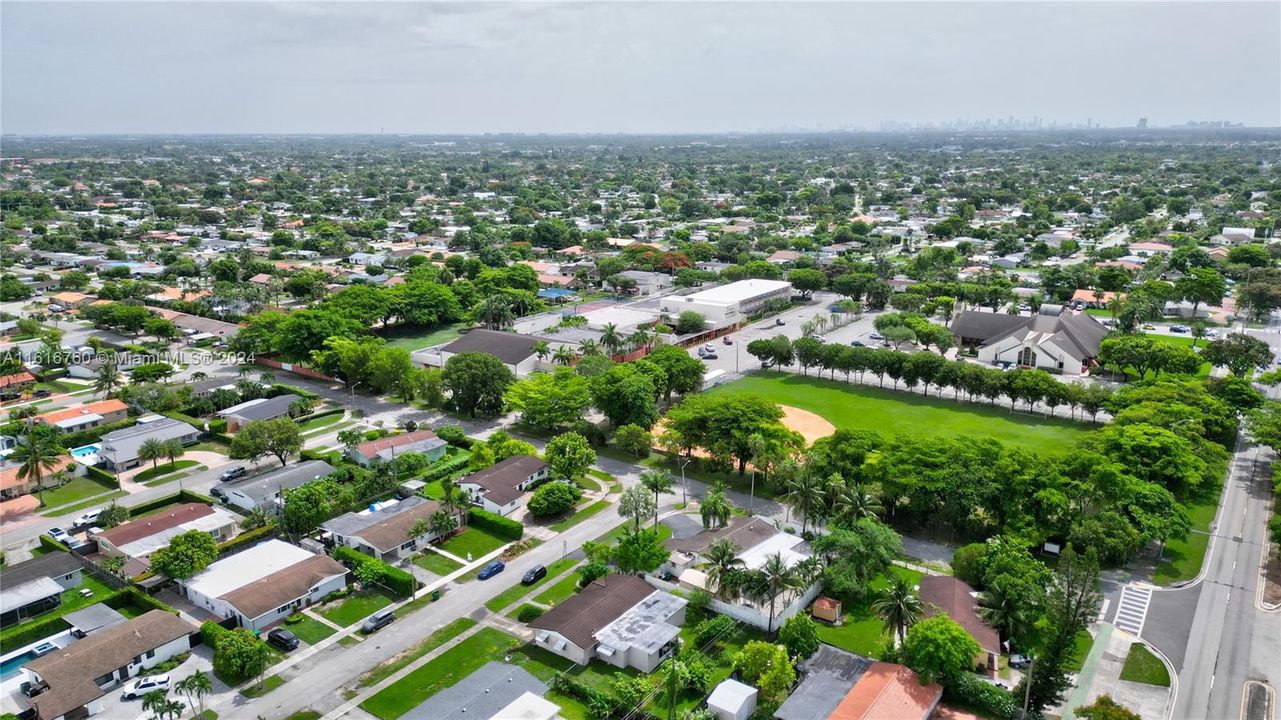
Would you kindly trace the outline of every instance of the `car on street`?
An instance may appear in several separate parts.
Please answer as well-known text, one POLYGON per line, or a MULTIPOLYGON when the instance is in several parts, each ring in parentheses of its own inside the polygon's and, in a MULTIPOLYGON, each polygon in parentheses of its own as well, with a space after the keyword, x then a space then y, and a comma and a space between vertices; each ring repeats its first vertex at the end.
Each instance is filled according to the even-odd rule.
POLYGON ((867 347, 865 343, 859 340, 855 340, 851 342, 851 346, 856 347, 867 347))
POLYGON ((56 541, 67 545, 71 545, 75 543, 74 539, 70 534, 58 527, 51 527, 46 533, 47 536, 56 541))
POLYGON ((209 495, 225 504, 227 501, 227 494, 222 488, 215 486, 209 490, 209 495))
POLYGON ((1025 669, 1029 667, 1031 663, 1031 659, 1026 654, 1011 654, 1009 658, 1009 666, 1018 669, 1025 669))
POLYGON ((505 569, 505 564, 501 561, 496 560, 489 563, 482 568, 477 576, 479 580, 485 580, 493 577, 501 572, 505 569))
POLYGON ((1215 339, 1219 337, 1219 332, 1214 329, 1208 329, 1205 333, 1205 337, 1211 339, 1215 339))
POLYGON ((101 514, 102 510, 95 510, 84 513, 74 521, 73 526, 75 528, 81 528, 93 525, 97 521, 101 514))
POLYGON ((225 482, 237 479, 243 477, 247 474, 246 468, 242 466, 236 466, 225 471, 221 474, 220 479, 225 482))
POLYGON ((716 350, 715 346, 711 343, 707 343, 701 348, 707 352, 715 352, 716 350))
POLYGON ((713 352, 709 352, 707 353, 701 353, 700 355, 701 359, 706 360, 714 360, 718 359, 717 353, 713 352))
POLYGON ((733 341, 731 337, 729 336, 725 336, 722 341, 724 345, 732 345, 733 341))
POLYGON ((1144 324, 1142 327, 1143 330, 1155 330, 1156 328, 1154 325, 1150 324, 1144 324))
POLYGON ((547 573, 546 567, 542 565, 536 565, 536 566, 527 571, 522 578, 521 583, 524 585, 530 585, 545 577, 547 573))
POLYGON ((867 337, 872 340, 879 341, 883 340, 885 338, 879 333, 875 331, 868 333, 867 337))
POLYGON ((777 326, 783 326, 786 324, 783 318, 777 318, 775 324, 777 326))
POLYGON ((388 607, 378 611, 365 620, 361 627, 361 631, 367 634, 372 633, 389 624, 395 619, 394 612, 388 607))
POLYGON ((295 649, 299 646, 299 640, 293 633, 286 629, 282 628, 275 628, 268 633, 267 642, 277 648, 285 652, 291 651, 295 649))
POLYGON ((170 675, 157 675, 140 678, 129 685, 122 695, 122 699, 132 699, 137 698, 154 691, 167 692, 170 687, 170 675))
POLYGON ((1174 333, 1183 334, 1191 333, 1191 329, 1188 325, 1174 325, 1170 327, 1170 331, 1174 333))

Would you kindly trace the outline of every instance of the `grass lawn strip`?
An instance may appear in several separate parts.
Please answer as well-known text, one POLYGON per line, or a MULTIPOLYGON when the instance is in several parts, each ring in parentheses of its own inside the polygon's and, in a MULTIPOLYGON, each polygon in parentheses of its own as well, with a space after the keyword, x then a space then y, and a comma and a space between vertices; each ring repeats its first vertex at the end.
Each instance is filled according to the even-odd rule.
POLYGON ((302 433, 328 427, 344 419, 344 413, 335 413, 306 421, 299 426, 299 431, 302 433))
POLYGON ((474 560, 490 553, 504 545, 508 542, 481 529, 473 527, 467 527, 463 531, 449 539, 440 547, 445 551, 462 558, 466 558, 470 555, 470 560, 474 560))
POLYGON ((1157 657, 1142 643, 1134 643, 1131 647, 1123 666, 1120 676, 1120 680, 1135 682, 1164 687, 1170 687, 1170 678, 1165 664, 1157 657))
POLYGON ((88 476, 73 478, 60 487, 45 490, 37 495, 43 502, 46 509, 56 510, 63 506, 84 501, 104 493, 119 490, 116 486, 101 482, 88 476))
POLYGON ((584 507, 580 510, 570 517, 562 521, 551 526, 551 529, 556 532, 562 532, 571 528, 597 514, 609 507, 610 502, 606 500, 599 500, 584 507))
POLYGON ((174 464, 166 463, 141 471, 132 478, 133 482, 141 483, 160 478, 179 471, 199 465, 198 461, 190 460, 177 460, 174 464))
POLYGON ((559 580, 547 590, 541 594, 533 598, 534 602, 553 607, 572 596, 577 590, 577 584, 579 577, 575 572, 559 580))
POLYGON ((334 634, 336 631, 328 625, 303 614, 303 619, 297 622, 283 624, 283 628, 288 630, 298 637, 301 641, 310 645, 314 645, 334 634))
POLYGON ((279 687, 285 683, 285 679, 277 675, 273 675, 264 679, 261 685, 256 684, 252 684, 241 691, 241 695, 250 698, 256 698, 264 695, 279 687))
POLYGON ((385 593, 374 591, 363 591, 333 603, 328 603, 316 612, 322 616, 339 626, 345 627, 353 624, 363 619, 378 610, 391 604, 394 600, 385 593))
POLYGON ((1072 447, 1091 429, 1088 425, 1067 420, 1010 414, 1008 405, 989 406, 953 401, 949 395, 937 398, 937 388, 931 397, 868 386, 777 372, 763 372, 711 389, 710 393, 737 392, 755 394, 775 403, 793 406, 819 414, 840 429, 872 430, 885 435, 967 435, 989 438, 1044 454, 1059 454, 1072 447))
POLYGON ((540 587, 550 582, 577 564, 577 560, 570 558, 565 558, 555 561, 547 566, 547 574, 536 582, 528 586, 519 584, 513 586, 486 602, 485 607, 493 612, 500 612, 540 587))
POLYGON ((446 576, 464 566, 463 565, 441 554, 429 550, 414 558, 413 562, 421 568, 429 572, 442 577, 446 576))
POLYGON ((395 720, 441 690, 453 685, 491 660, 500 657, 520 646, 523 641, 487 626, 405 676, 360 704, 361 709, 383 720, 395 720))
POLYGON ((119 490, 116 490, 98 495, 97 495, 85 501, 59 507, 50 511, 40 513, 46 517, 57 517, 79 512, 94 506, 128 495, 127 491, 119 490))
POLYGON ((412 352, 421 349, 450 342, 461 336, 463 324, 459 323, 445 326, 428 331, 424 331, 416 328, 408 329, 395 328, 384 334, 387 346, 403 348, 412 352))
POLYGON ((1067 666, 1070 671, 1080 673, 1094 643, 1094 638, 1088 631, 1082 630, 1076 635, 1073 653, 1067 666))
POLYGON ((458 618, 434 632, 421 642, 398 656, 377 666, 360 677, 359 684, 367 687, 376 685, 431 651, 441 646, 476 625, 476 621, 466 618, 458 618))

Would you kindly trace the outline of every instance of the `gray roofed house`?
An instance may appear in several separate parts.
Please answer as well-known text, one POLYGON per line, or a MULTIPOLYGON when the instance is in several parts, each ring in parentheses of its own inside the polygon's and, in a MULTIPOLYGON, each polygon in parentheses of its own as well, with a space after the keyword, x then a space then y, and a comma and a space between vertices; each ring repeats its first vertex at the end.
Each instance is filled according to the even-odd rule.
POLYGON ((478 352, 492 354, 505 364, 517 376, 525 376, 534 370, 537 359, 534 352, 536 338, 514 333, 482 329, 474 329, 439 349, 424 349, 413 352, 414 360, 422 365, 437 367, 443 366, 452 356, 466 352, 478 352))
POLYGON ((79 561, 67 552, 55 552, 38 556, 0 571, 0 627, 23 621, 62 605, 62 593, 80 585, 82 567, 79 561))
POLYGON ((506 516, 519 508, 524 495, 534 484, 548 477, 547 463, 537 458, 529 455, 517 455, 459 479, 456 485, 469 494, 473 502, 480 504, 484 510, 506 516))
POLYGON ((1028 321, 1028 317, 994 312, 962 311, 952 322, 950 328, 960 343, 974 345, 983 343, 1016 327, 1020 327, 1028 321))
MULTIPOLYGON (((360 512, 349 512, 322 524, 322 530, 332 533, 335 542, 385 560, 397 559, 403 553, 411 554, 421 546, 425 546, 437 538, 437 534, 429 531, 415 538, 410 536, 410 531, 419 520, 429 523, 433 514, 444 508, 438 501, 415 496, 398 501, 387 501, 360 512)), ((460 514, 455 513, 455 521, 460 522, 460 514)))
POLYGON ((248 423, 257 420, 268 420, 288 416, 292 405, 301 399, 297 394, 283 394, 275 397, 255 399, 243 402, 218 412, 218 415, 227 419, 229 432, 233 432, 248 423))
POLYGON ((962 344, 979 345, 978 360, 987 363, 1009 363, 1024 367, 1070 374, 1081 374, 1097 356, 1102 341, 1111 331, 1088 314, 1069 311, 1055 305, 1043 305, 1037 314, 1030 316, 1014 316, 995 313, 964 312, 953 321, 952 332, 962 344))
POLYGON ((200 431, 185 422, 157 416, 141 417, 135 426, 108 433, 101 438, 102 449, 97 453, 110 470, 117 471, 130 469, 140 464, 138 452, 143 443, 150 439, 167 440, 176 439, 185 444, 197 442, 200 431))
POLYGON ((335 470, 329 463, 319 460, 312 460, 278 469, 268 473, 230 486, 224 484, 223 489, 226 494, 227 503, 248 512, 258 508, 269 511, 275 510, 284 490, 291 490, 332 474, 335 470))
POLYGON ((529 692, 542 697, 549 688, 523 668, 495 661, 490 661, 450 687, 435 694, 403 716, 403 720, 489 720, 524 694, 529 692))
POLYGON ((822 643, 818 651, 800 664, 799 668, 804 679, 772 716, 777 720, 826 720, 872 664, 871 660, 822 643))

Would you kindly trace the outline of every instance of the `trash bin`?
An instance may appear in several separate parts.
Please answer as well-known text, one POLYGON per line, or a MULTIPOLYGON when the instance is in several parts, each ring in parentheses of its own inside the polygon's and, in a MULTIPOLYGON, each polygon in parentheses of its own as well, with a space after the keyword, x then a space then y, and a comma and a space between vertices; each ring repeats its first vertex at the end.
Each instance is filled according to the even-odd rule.
POLYGON ((432 601, 434 602, 439 600, 441 594, 439 589, 432 591, 431 596, 432 601))

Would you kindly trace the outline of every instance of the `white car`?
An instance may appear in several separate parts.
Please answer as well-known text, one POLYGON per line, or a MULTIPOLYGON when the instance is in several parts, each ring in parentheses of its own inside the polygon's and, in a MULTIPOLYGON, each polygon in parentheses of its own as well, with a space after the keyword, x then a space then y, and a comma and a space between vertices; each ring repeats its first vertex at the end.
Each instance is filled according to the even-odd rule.
POLYGON ((122 699, 133 699, 154 691, 167 692, 170 687, 170 676, 166 674, 140 678, 128 686, 122 695, 122 699))
POLYGON ((95 510, 85 513, 77 518, 74 523, 74 527, 79 528, 93 525, 98 519, 101 513, 101 510, 95 510))
POLYGON ((60 528, 56 527, 52 527, 45 534, 52 539, 58 542, 69 545, 75 542, 71 535, 60 528))
POLYGON ((1219 332, 1214 329, 1208 329, 1205 333, 1205 337, 1211 339, 1215 339, 1219 337, 1219 332))

